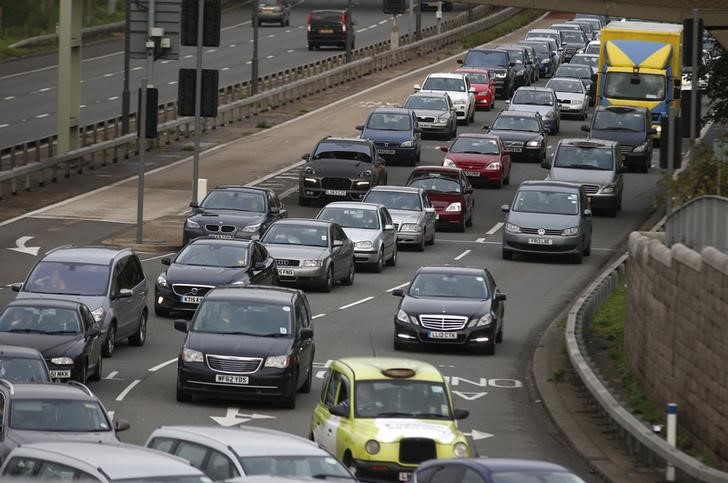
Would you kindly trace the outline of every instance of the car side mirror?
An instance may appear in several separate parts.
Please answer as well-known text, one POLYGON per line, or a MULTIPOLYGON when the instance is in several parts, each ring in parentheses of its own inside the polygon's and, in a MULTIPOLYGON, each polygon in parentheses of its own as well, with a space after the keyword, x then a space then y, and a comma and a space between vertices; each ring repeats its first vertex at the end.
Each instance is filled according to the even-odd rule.
POLYGON ((489 124, 484 124, 481 129, 485 131, 489 130, 489 124))
POLYGON ((169 266, 171 263, 171 258, 169 257, 163 257, 162 259, 161 257, 160 263, 163 265, 169 266))
POLYGON ((335 416, 342 417, 348 417, 349 415, 349 408, 341 404, 330 407, 329 410, 330 414, 335 416))
POLYGON ((540 163, 540 166, 545 169, 550 169, 551 167, 551 166, 548 160, 545 160, 540 163))
POLYGON ((435 211, 436 211, 434 207, 426 207, 425 210, 426 213, 435 213, 435 211))
POLYGON ((364 130, 364 126, 362 125, 359 125, 355 126, 355 129, 359 131, 363 131, 364 130))
POLYGON ((122 298, 129 298, 133 296, 133 291, 130 289, 120 289, 118 293, 117 298, 121 299, 122 298))
POLYGON ((648 130, 648 134, 652 135, 656 135, 657 133, 657 129, 653 128, 651 128, 648 130))
POLYGON ((344 242, 341 240, 334 240, 332 245, 334 246, 332 247, 339 247, 343 246, 344 242))
POLYGON ((470 87, 468 90, 469 93, 475 93, 477 92, 475 87, 470 87))
POLYGON ((404 295, 404 289, 400 288, 396 288, 398 289, 395 289, 391 292, 393 296, 403 297, 404 295))
POLYGON ((256 262, 253 268, 256 271, 264 270, 267 266, 265 262, 263 261, 260 261, 256 262))
POLYGON ((101 334, 101 331, 99 327, 97 326, 93 327, 92 327, 87 331, 86 335, 90 338, 95 337, 101 334))
POLYGON ((590 132, 590 127, 587 125, 581 125, 580 128, 581 131, 586 132, 590 132))
POLYGON ((592 215, 592 210, 590 209, 585 209, 583 214, 584 214, 585 217, 591 217, 592 215))
POLYGON ((306 154, 302 155, 302 159, 308 161, 311 159, 311 154, 309 153, 304 153, 306 154))
POLYGON ((496 293, 495 296, 495 301, 501 302, 499 301, 505 301, 507 298, 506 294, 500 293, 496 293))
POLYGON ((390 224, 388 224, 384 226, 384 231, 393 231, 394 229, 394 225, 390 224))
POLYGON ((187 321, 183 319, 178 319, 174 321, 174 329, 180 332, 187 333, 189 330, 187 321))
POLYGON ((193 201, 189 203, 189 207, 194 208, 199 208, 199 203, 194 201, 193 201))
POLYGON ((125 419, 120 419, 122 418, 118 419, 115 419, 113 422, 114 430, 118 432, 125 431, 130 429, 130 425, 128 421, 125 419))
POLYGON ((414 84, 413 88, 416 92, 417 91, 421 90, 421 86, 418 84, 414 84))
POLYGON ((459 64, 463 64, 463 59, 458 59, 455 61, 459 64))
POLYGON ((468 410, 460 409, 455 408, 453 412, 453 418, 456 420, 461 420, 466 418, 470 415, 468 410))
POLYGON ((510 206, 507 204, 503 204, 505 205, 501 205, 501 211, 505 213, 508 213, 510 210, 510 206))
POLYGON ((302 340, 309 340, 313 339, 314 335, 314 332, 312 328, 308 327, 304 327, 299 330, 299 335, 302 340))
POLYGON ((11 290, 15 292, 20 292, 22 288, 23 284, 22 282, 17 282, 19 283, 13 283, 11 286, 11 290))
POLYGON ((440 151, 447 153, 449 151, 449 147, 445 146, 441 146, 439 147, 440 151))
POLYGON ((277 207, 271 207, 269 211, 273 214, 279 214, 281 212, 281 208, 277 207))

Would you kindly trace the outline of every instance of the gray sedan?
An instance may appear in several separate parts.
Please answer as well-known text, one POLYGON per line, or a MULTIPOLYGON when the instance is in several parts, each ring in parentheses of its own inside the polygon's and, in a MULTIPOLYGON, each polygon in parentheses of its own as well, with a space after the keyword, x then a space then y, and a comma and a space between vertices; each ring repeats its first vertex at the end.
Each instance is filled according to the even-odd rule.
POLYGON ((381 272, 385 263, 390 266, 395 266, 397 262, 397 235, 394 229, 393 221, 386 207, 376 204, 352 202, 332 202, 325 206, 317 215, 317 219, 331 221, 339 224, 354 243, 355 262, 370 265, 377 272, 381 272))
POLYGON ((445 93, 439 92, 432 92, 430 93, 420 93, 409 95, 402 107, 414 110, 416 116, 418 121, 418 126, 422 131, 423 135, 442 136, 449 140, 457 135, 457 120, 456 111, 449 96, 445 93))
POLYGON ((541 115, 544 124, 551 134, 558 133, 560 126, 560 113, 558 100, 553 90, 549 88, 528 86, 529 87, 519 87, 514 94, 511 100, 506 102, 509 104, 508 110, 514 111, 537 112, 541 115))
POLYGON ((277 221, 270 226, 261 240, 269 252, 275 259, 280 283, 291 283, 301 285, 314 285, 326 292, 331 291, 336 281, 340 281, 345 285, 353 285, 355 270, 354 253, 354 245, 339 225, 331 222, 307 219, 287 219, 277 221))
POLYGON ((415 246, 418 251, 424 251, 425 244, 435 244, 435 226, 437 218, 435 210, 430 201, 426 191, 421 188, 382 185, 373 188, 367 193, 362 201, 368 203, 380 204, 386 207, 391 215, 397 235, 398 244, 415 246))

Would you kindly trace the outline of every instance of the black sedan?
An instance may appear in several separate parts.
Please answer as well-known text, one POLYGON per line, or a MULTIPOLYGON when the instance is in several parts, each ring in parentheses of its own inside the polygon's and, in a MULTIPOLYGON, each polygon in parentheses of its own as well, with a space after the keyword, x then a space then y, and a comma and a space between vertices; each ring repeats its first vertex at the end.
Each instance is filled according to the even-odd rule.
POLYGON ((487 355, 494 355, 497 343, 502 342, 503 334, 505 295, 498 290, 494 279, 488 269, 445 266, 432 266, 419 268, 407 289, 396 289, 391 293, 402 298, 394 318, 394 349, 399 350, 419 344, 438 344, 459 347, 471 347, 487 355))
POLYGON ((34 348, 42 354, 50 371, 50 376, 57 380, 73 379, 84 383, 89 379, 96 381, 100 380, 102 375, 101 334, 100 328, 87 306, 79 302, 64 300, 26 298, 13 301, 0 312, 0 344, 4 344, 34 348))
POLYGON ((541 116, 538 112, 515 111, 501 111, 490 126, 484 125, 483 131, 499 136, 509 153, 511 161, 522 161, 541 162, 545 159, 548 141, 547 131, 541 116))
POLYGON ((187 244, 191 240, 198 237, 208 235, 212 237, 224 239, 250 239, 261 235, 276 220, 287 217, 287 213, 275 192, 269 189, 234 185, 217 186, 208 193, 201 203, 189 203, 193 210, 185 222, 183 230, 183 244, 187 244))
POLYGON ((258 400, 274 400, 291 409, 296 407, 296 392, 309 393, 312 385, 314 348, 310 306, 304 293, 299 290, 273 287, 227 287, 213 289, 204 299, 189 326, 186 320, 175 320, 175 329, 187 333, 178 361, 176 399, 181 402, 188 401, 192 395, 258 400))
POLYGON ((228 240, 207 237, 196 239, 189 243, 173 258, 162 258, 161 263, 170 267, 158 276, 155 286, 155 315, 166 316, 172 311, 195 311, 208 291, 217 286, 230 285, 242 286, 253 285, 277 285, 278 279, 275 262, 264 246, 257 241, 243 240, 228 240))

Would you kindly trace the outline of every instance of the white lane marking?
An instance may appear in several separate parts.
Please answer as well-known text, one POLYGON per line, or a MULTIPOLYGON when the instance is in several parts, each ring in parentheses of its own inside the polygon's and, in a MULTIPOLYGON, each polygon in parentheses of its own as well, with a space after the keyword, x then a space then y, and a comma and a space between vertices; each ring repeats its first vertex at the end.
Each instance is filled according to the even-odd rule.
POLYGON ((485 238, 478 238, 474 241, 477 243, 481 243, 485 241, 485 238))
POLYGON ((37 115, 34 117, 38 119, 44 118, 49 116, 51 114, 45 113, 37 115))
POLYGON ((82 109, 87 107, 87 105, 83 104, 82 104, 78 107, 82 108, 82 109))
POLYGON ((111 96, 113 97, 109 97, 107 100, 111 101, 119 99, 119 97, 117 96, 111 96))
POLYGON ((268 59, 273 59, 274 57, 274 55, 269 55, 265 58, 268 59))
POLYGON ((366 28, 368 29, 372 29, 377 27, 377 24, 373 24, 368 27, 366 28))
POLYGON ((454 258, 454 260, 460 260, 469 254, 471 251, 472 250, 468 249, 464 251, 459 255, 454 258))
POLYGON ((117 396, 115 400, 118 401, 123 401, 124 399, 129 393, 133 388, 141 382, 142 381, 137 379, 132 382, 117 396))
POLYGON ((9 126, 9 124, 5 123, 6 124, 2 124, 1 123, 0 128, 4 128, 9 126))
POLYGON ((113 73, 106 73, 108 74, 104 74, 103 77, 107 78, 110 77, 111 77, 115 74, 113 73))
POLYGON ((284 32, 286 33, 290 33, 291 31, 292 30, 288 29, 284 32))
POLYGON ((292 49, 290 49, 286 51, 288 52, 286 53, 293 53, 296 51, 292 49))
POLYGON ((155 372, 164 367, 173 363, 178 360, 176 359, 178 358, 174 358, 157 365, 153 367, 148 369, 148 372, 155 372))
POLYGON ((112 371, 104 378, 107 379, 112 379, 117 375, 119 374, 119 371, 112 371))
POLYGON ((191 58, 194 56, 191 54, 187 54, 189 55, 185 55, 184 58, 187 59, 191 58))
POLYGON ((382 20, 377 23, 380 25, 382 25, 387 23, 389 21, 387 20, 382 20))
POLYGON ((168 60, 163 60, 162 59, 161 64, 166 64, 171 61, 168 60))
POLYGON ((254 43, 254 41, 255 40, 251 39, 250 38, 249 43, 254 43))
POLYGON ((503 222, 498 222, 485 234, 489 236, 492 235, 499 231, 504 224, 503 222))
POLYGON ((275 37, 275 34, 271 34, 266 37, 271 38, 275 37))
POLYGON ((282 199, 287 197, 294 193, 294 192, 298 191, 298 186, 294 186, 294 187, 288 189, 281 193, 279 197, 282 199))
POLYGON ((224 67, 220 70, 222 71, 226 71, 230 69, 230 67, 224 67))
POLYGON ((210 49, 205 52, 208 54, 213 53, 217 51, 217 49, 210 49))
POLYGON ((135 67, 131 70, 133 71, 137 71, 142 69, 142 67, 140 66, 136 67, 135 67))
POLYGON ((42 92, 46 92, 51 90, 51 88, 49 87, 45 87, 47 88, 42 88, 37 91, 37 92, 41 93, 42 92))
POLYGON ((178 81, 170 81, 169 80, 168 85, 173 85, 177 84, 178 81))
POLYGON ((339 307, 340 310, 348 309, 349 308, 366 302, 371 300, 375 298, 372 296, 370 296, 365 298, 351 303, 343 306, 339 307))
POLYGON ((8 96, 4 97, 4 100, 11 100, 15 99, 15 96, 8 96))
POLYGON ((315 315, 312 317, 312 321, 314 319, 322 318, 320 317, 324 317, 328 314, 322 313, 320 314, 315 315))
POLYGON ((405 282, 407 283, 404 283, 386 290, 386 292, 392 293, 391 292, 397 289, 406 287, 407 286, 411 283, 409 282, 405 282))
POLYGON ((237 44, 231 44, 230 43, 229 48, 233 48, 237 47, 237 44))
POLYGON ((252 61, 246 61, 246 63, 244 64, 248 65, 252 64, 252 61))
POLYGON ((356 30, 356 33, 358 33, 362 32, 366 30, 366 28, 364 28, 356 30))

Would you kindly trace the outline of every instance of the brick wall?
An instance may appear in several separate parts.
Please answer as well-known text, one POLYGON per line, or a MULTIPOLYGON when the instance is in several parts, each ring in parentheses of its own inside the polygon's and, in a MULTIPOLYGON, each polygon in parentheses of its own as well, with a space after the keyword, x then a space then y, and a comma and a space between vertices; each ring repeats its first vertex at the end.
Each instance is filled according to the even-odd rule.
POLYGON ((627 361, 646 394, 659 406, 672 402, 678 403, 678 419, 680 426, 688 430, 699 443, 711 451, 724 462, 728 462, 728 255, 709 247, 698 253, 678 243, 669 248, 663 244, 663 234, 633 232, 629 239, 629 257, 627 275, 627 301, 625 327, 625 349, 627 361))

